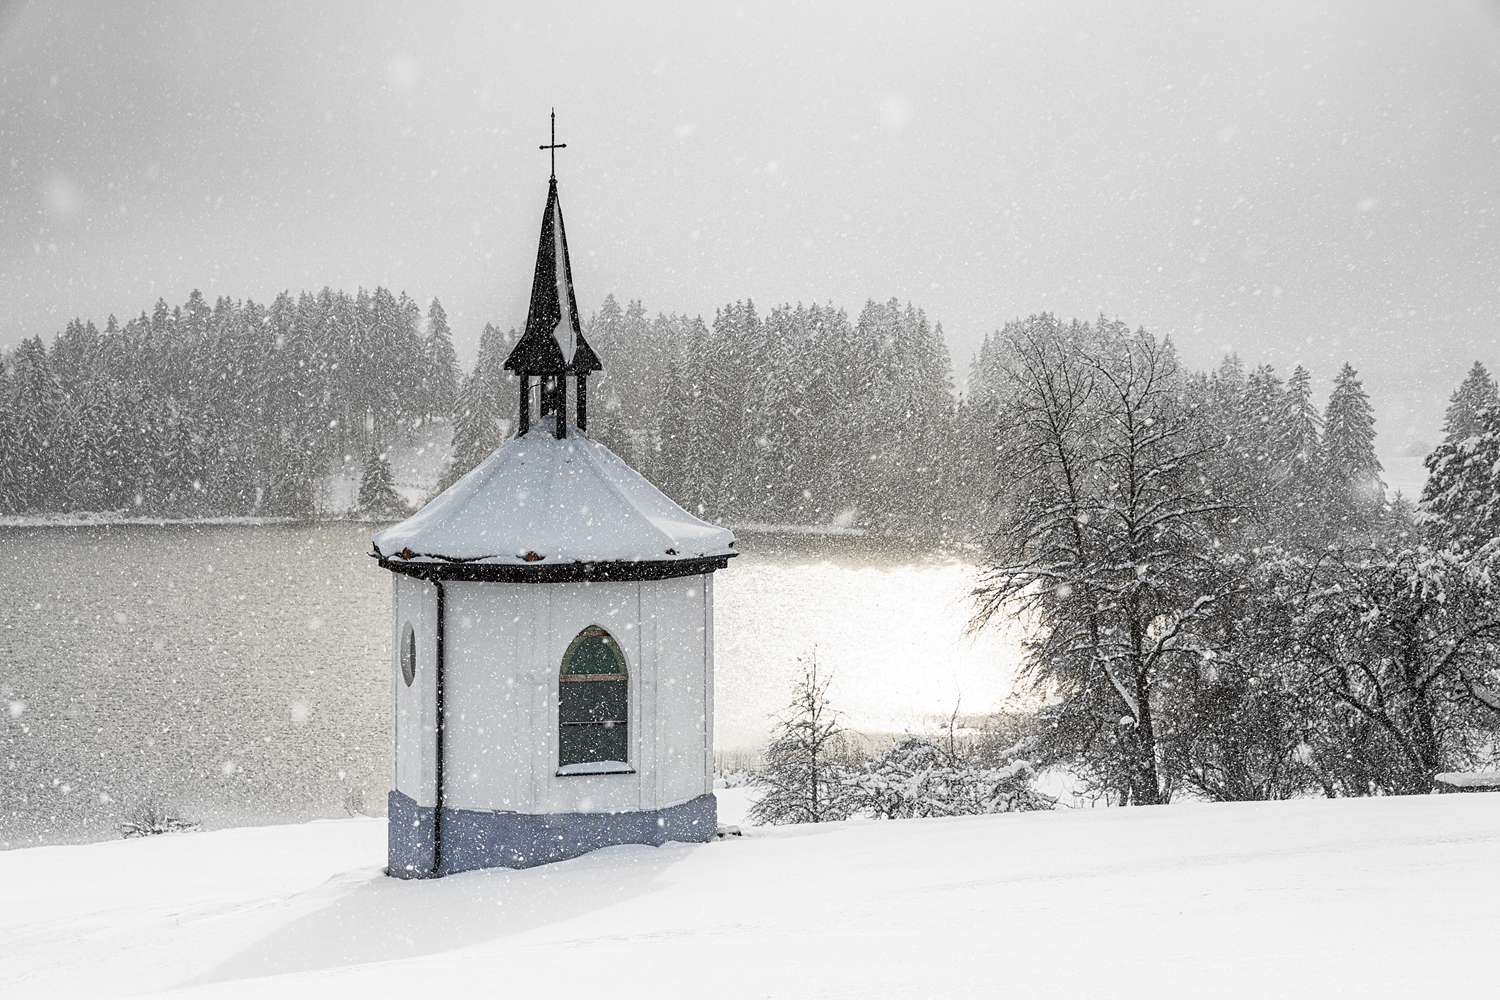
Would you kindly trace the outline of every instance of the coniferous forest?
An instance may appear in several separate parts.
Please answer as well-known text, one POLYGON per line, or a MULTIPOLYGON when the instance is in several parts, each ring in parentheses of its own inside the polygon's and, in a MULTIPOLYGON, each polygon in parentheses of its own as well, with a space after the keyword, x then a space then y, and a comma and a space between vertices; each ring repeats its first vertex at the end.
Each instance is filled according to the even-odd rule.
POLYGON ((47 346, 36 336, 7 353, 0 377, 0 512, 13 514, 108 510, 150 516, 314 516, 324 480, 349 457, 362 463, 373 447, 452 411, 459 371, 443 309, 435 300, 425 315, 417 303, 379 288, 372 292, 281 295, 268 305, 219 299, 212 306, 196 291, 178 308, 162 303, 122 325, 111 315, 101 331, 93 322, 73 321, 47 346))
MULTIPOLYGON (((1233 356, 1209 373, 1184 369, 1171 343, 1104 317, 1090 324, 1037 314, 987 336, 957 397, 942 330, 911 304, 868 302, 854 318, 838 307, 726 305, 703 322, 607 299, 584 331, 607 368, 591 390, 589 430, 690 511, 724 523, 829 525, 968 546, 984 567, 975 598, 975 630, 1020 616, 1027 622, 1026 667, 1045 705, 1024 737, 1032 764, 1066 766, 1095 792, 1123 804, 1166 802, 1183 793, 1220 800, 1426 792, 1439 772, 1493 763, 1500 733, 1500 402, 1494 380, 1478 362, 1454 394, 1420 499, 1390 498, 1381 480, 1371 405, 1352 366, 1339 370, 1326 403, 1313 398, 1308 370, 1247 369, 1233 356)), ((385 454, 432 421, 452 422, 447 484, 477 465, 514 427, 517 383, 502 369, 517 332, 486 326, 473 370, 460 372, 443 308, 377 290, 278 296, 270 305, 193 296, 122 324, 74 321, 48 345, 36 337, 7 352, 0 375, 0 512, 13 515, 99 510, 154 516, 316 516, 330 475, 353 475, 365 513, 388 518, 403 513, 385 454)))

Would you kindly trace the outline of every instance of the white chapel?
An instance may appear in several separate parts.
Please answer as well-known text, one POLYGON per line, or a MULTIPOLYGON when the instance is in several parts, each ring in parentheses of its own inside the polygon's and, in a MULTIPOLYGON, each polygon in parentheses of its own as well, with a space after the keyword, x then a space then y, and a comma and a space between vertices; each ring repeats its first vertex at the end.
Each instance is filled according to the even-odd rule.
POLYGON ((581 332, 554 169, 545 206, 526 328, 504 366, 520 378, 518 430, 485 461, 409 519, 373 536, 373 555, 392 575, 393 784, 389 797, 389 875, 419 879, 486 867, 529 867, 615 844, 710 840, 717 830, 713 787, 713 575, 735 555, 733 535, 686 512, 587 433, 587 378, 603 366, 581 332))

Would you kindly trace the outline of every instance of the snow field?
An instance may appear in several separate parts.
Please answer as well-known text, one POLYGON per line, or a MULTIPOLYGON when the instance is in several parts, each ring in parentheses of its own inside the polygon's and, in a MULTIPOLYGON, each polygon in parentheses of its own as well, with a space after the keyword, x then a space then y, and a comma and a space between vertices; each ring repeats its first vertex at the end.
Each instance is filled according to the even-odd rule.
POLYGON ((178 996, 257 997, 597 994, 625 997, 945 997, 953 995, 1080 997, 1449 997, 1493 995, 1493 930, 1500 900, 1500 794, 1093 810, 747 830, 747 836, 705 845, 613 848, 537 870, 473 872, 433 882, 400 882, 380 876, 385 827, 379 820, 334 821, 0 853, 0 944, 8 997, 116 996, 186 987, 178 996))

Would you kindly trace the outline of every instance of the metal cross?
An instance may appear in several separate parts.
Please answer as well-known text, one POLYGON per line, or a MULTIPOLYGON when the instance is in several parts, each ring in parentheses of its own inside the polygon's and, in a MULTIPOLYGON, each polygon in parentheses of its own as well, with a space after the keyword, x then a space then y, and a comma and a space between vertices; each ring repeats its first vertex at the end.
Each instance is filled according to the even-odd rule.
POLYGON ((544 145, 538 146, 540 150, 551 150, 551 179, 555 180, 555 150, 561 148, 566 148, 566 144, 560 144, 556 143, 555 127, 555 109, 553 109, 551 115, 551 145, 544 145))

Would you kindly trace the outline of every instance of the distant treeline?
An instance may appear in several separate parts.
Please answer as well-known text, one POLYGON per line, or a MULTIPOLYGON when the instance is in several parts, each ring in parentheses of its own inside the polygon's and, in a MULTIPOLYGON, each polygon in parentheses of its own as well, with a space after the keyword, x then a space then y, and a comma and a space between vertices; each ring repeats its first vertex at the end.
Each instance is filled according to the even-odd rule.
MULTIPOLYGON (((379 454, 431 419, 452 420, 452 453, 444 487, 485 458, 515 425, 516 381, 502 367, 518 333, 485 326, 474 370, 461 377, 443 308, 376 291, 282 294, 268 305, 222 298, 211 306, 197 291, 175 309, 164 302, 122 325, 72 321, 48 348, 39 337, 21 343, 0 364, 0 512, 8 514, 127 510, 150 515, 315 515, 332 472, 386 478, 379 454)), ((998 361, 1004 330, 988 338, 970 368, 967 395, 956 397, 942 329, 911 304, 867 302, 855 320, 835 305, 780 306, 763 315, 751 301, 726 304, 707 325, 701 318, 648 313, 638 300, 623 306, 611 295, 586 324, 586 334, 604 361, 605 373, 591 383, 590 431, 691 511, 720 521, 841 525, 934 538, 973 540, 987 533, 1008 470, 997 466, 995 437, 1005 395, 998 361)), ((1268 366, 1248 374, 1231 358, 1217 371, 1194 382, 1219 400, 1208 412, 1231 449, 1271 439, 1305 457, 1296 475, 1337 481, 1351 476, 1365 490, 1379 490, 1369 405, 1351 369, 1342 373, 1325 421, 1309 393, 1310 375, 1299 368, 1285 386, 1268 366)))
POLYGON ((424 320, 418 303, 378 287, 374 292, 281 295, 268 305, 222 298, 211 306, 196 290, 179 308, 163 303, 121 326, 112 315, 101 332, 92 322, 72 321, 48 348, 38 336, 8 352, 0 369, 0 511, 8 514, 121 510, 148 515, 313 515, 330 472, 351 456, 356 475, 369 447, 452 409, 460 373, 442 306, 434 299, 424 320))
MULTIPOLYGON (((733 522, 818 523, 958 534, 963 516, 952 504, 963 471, 948 461, 955 440, 957 408, 942 331, 911 305, 868 303, 855 323, 834 306, 783 306, 762 317, 749 301, 719 309, 711 326, 689 316, 649 315, 637 300, 624 308, 611 296, 586 325, 586 337, 604 361, 605 375, 590 382, 589 430, 686 508, 708 518, 733 522)), ((460 390, 454 421, 454 473, 466 471, 489 453, 501 427, 515 425, 517 384, 501 367, 516 334, 489 327, 483 333, 477 365, 460 390)))
MULTIPOLYGON (((1017 329, 1041 324, 1065 338, 1097 330, 1124 337, 1119 322, 1061 324, 1049 315, 1010 325, 988 337, 970 367, 967 394, 956 397, 942 330, 911 304, 868 302, 854 320, 836 306, 781 306, 764 315, 749 301, 724 305, 708 326, 699 318, 661 314, 652 319, 638 300, 622 308, 612 295, 586 325, 586 335, 604 360, 605 374, 590 384, 590 436, 605 442, 682 505, 706 517, 736 523, 835 524, 973 541, 988 534, 1013 467, 999 459, 1013 388, 1006 374, 1009 341, 1017 329)), ((1294 478, 1305 503, 1343 512, 1353 496, 1383 497, 1371 406, 1353 368, 1344 366, 1325 410, 1311 397, 1311 375, 1299 366, 1285 383, 1269 365, 1249 372, 1232 356, 1212 373, 1179 373, 1180 391, 1202 398, 1201 423, 1222 452, 1251 455, 1294 478)), ((502 368, 517 332, 486 327, 475 369, 464 379, 455 413, 452 479, 478 464, 516 416, 516 382, 502 368)))

